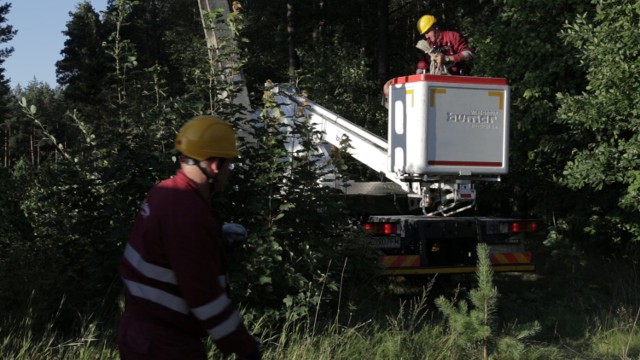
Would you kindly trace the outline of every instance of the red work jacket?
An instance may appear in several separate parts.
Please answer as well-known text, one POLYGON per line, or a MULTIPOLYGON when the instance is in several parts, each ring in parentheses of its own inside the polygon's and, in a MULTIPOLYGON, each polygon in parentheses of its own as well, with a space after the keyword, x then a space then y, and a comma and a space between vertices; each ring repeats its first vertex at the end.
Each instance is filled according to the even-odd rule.
POLYGON ((224 354, 234 353, 243 355, 250 350, 254 343, 253 338, 246 329, 238 312, 233 305, 228 295, 225 252, 221 238, 221 221, 190 179, 180 169, 176 176, 161 182, 151 189, 136 218, 120 267, 120 274, 125 284, 126 310, 139 320, 175 328, 179 332, 197 337, 209 335, 224 354))
MULTIPOLYGON (((451 67, 448 67, 449 73, 453 75, 460 75, 461 70, 468 68, 468 64, 464 64, 471 59, 465 61, 462 53, 466 51, 470 53, 473 57, 473 53, 468 45, 467 40, 459 33, 455 31, 446 30, 444 31, 439 31, 435 42, 427 38, 426 40, 430 48, 434 49, 435 48, 442 52, 443 55, 449 56, 454 63, 451 67)), ((420 52, 420 60, 418 63, 418 69, 429 69, 430 60, 430 56, 424 52, 420 52)))

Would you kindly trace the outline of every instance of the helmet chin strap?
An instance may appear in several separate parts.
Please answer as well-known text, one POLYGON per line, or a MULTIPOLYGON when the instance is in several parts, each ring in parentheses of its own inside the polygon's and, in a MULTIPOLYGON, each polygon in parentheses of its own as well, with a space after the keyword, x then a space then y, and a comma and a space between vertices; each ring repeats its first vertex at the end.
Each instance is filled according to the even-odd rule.
POLYGON ((208 173, 205 169, 205 167, 201 166, 201 162, 196 160, 192 158, 185 157, 181 160, 188 165, 197 166, 197 167, 203 174, 206 177, 209 184, 214 184, 217 178, 217 175, 212 175, 208 173))

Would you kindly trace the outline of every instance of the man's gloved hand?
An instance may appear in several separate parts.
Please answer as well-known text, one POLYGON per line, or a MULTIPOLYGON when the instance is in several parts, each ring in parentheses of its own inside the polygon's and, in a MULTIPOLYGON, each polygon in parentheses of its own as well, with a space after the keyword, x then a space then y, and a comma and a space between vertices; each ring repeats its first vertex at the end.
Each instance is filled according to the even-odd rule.
POLYGON ((428 53, 432 50, 431 49, 426 40, 421 40, 417 42, 416 47, 426 53, 428 53))
POLYGON ((431 55, 431 60, 436 62, 436 63, 438 66, 439 67, 445 64, 445 55, 438 53, 435 54, 431 55))
POLYGON ((223 239, 225 245, 230 246, 236 245, 244 242, 247 238, 247 233, 246 229, 242 225, 234 223, 224 223, 222 227, 222 231, 223 239))
POLYGON ((417 69, 416 74, 424 74, 428 73, 429 69, 429 66, 426 61, 420 60, 417 65, 417 69))

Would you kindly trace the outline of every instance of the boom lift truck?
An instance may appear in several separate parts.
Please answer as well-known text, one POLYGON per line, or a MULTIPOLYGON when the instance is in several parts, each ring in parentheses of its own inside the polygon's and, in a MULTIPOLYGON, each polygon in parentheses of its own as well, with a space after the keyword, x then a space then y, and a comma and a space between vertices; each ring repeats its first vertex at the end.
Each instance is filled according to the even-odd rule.
MULTIPOLYGON (((530 252, 525 249, 524 236, 537 230, 537 221, 530 219, 460 216, 476 204, 476 182, 499 181, 508 171, 510 88, 506 79, 462 76, 448 76, 419 74, 392 79, 388 102, 388 135, 386 141, 297 93, 293 88, 279 85, 273 88, 284 115, 283 121, 288 121, 302 110, 315 126, 325 134, 323 141, 338 147, 345 137, 349 139, 353 157, 385 177, 389 181, 375 184, 355 184, 342 190, 351 195, 356 187, 369 194, 394 194, 406 199, 408 208, 421 210, 422 214, 404 215, 390 213, 371 215, 365 225, 371 245, 379 250, 384 273, 390 275, 416 275, 442 273, 467 273, 475 271, 476 243, 486 243, 489 247, 493 270, 497 272, 514 272, 535 271, 530 252)), ((200 5, 211 2, 228 12, 227 1, 199 0, 200 5)), ((212 32, 206 36, 211 47, 210 37, 216 34, 212 32)))
MULTIPOLYGON (((385 192, 406 195, 407 209, 416 208, 421 209, 422 215, 379 214, 370 216, 364 227, 369 231, 371 244, 381 251, 380 259, 388 275, 413 275, 443 273, 463 273, 475 271, 475 249, 478 242, 488 243, 494 272, 535 271, 530 252, 525 250, 524 235, 537 230, 537 221, 530 219, 458 216, 474 207, 476 199, 475 183, 481 181, 500 181, 500 177, 508 173, 508 149, 510 90, 507 79, 419 74, 393 79, 389 97, 389 113, 388 136, 386 141, 323 107, 287 88, 274 88, 285 115, 293 117, 300 105, 314 125, 325 133, 324 140, 337 147, 346 136, 352 147, 351 156, 389 179, 373 190, 373 183, 355 187, 368 189, 369 194, 385 192)), ((349 194, 351 186, 344 189, 349 194)))

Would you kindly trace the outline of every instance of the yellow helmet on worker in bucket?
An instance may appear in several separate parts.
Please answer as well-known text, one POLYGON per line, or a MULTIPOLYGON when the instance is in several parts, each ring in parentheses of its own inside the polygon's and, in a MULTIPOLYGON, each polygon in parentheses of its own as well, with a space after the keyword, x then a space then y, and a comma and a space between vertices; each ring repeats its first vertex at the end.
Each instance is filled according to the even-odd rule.
POLYGON ((233 158, 237 157, 239 153, 236 144, 236 137, 233 129, 227 122, 215 116, 206 115, 194 117, 184 124, 177 135, 175 141, 175 149, 185 156, 200 161, 213 157, 226 158, 233 158))
POLYGON ((417 23, 417 28, 420 34, 426 33, 436 22, 437 24, 437 20, 434 16, 430 15, 425 15, 421 17, 420 18, 417 23))

